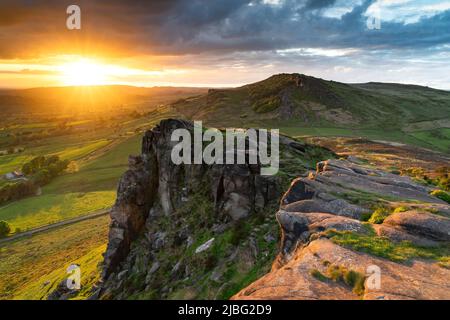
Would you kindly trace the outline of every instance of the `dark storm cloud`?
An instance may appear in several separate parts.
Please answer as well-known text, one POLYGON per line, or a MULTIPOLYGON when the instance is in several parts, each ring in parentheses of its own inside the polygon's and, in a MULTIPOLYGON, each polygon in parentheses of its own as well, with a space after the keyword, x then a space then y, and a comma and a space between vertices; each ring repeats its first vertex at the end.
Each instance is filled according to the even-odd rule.
POLYGON ((316 9, 328 7, 334 4, 335 4, 336 0, 308 0, 306 3, 305 8, 310 9, 316 9))
POLYGON ((427 18, 423 18, 416 23, 407 24, 392 21, 382 22, 382 30, 367 30, 365 11, 374 1, 364 1, 340 18, 333 18, 322 15, 321 10, 335 7, 336 0, 286 0, 276 4, 269 4, 261 0, 186 0, 130 1, 108 0, 38 0, 2 1, 0 5, 0 57, 9 58, 49 54, 94 52, 116 55, 204 53, 212 51, 219 52, 230 52, 264 50, 276 50, 301 47, 359 48, 364 49, 383 48, 388 49, 403 48, 429 48, 450 42, 450 10, 427 18), (79 4, 82 11, 82 31, 70 31, 65 28, 66 9, 69 4, 79 4))

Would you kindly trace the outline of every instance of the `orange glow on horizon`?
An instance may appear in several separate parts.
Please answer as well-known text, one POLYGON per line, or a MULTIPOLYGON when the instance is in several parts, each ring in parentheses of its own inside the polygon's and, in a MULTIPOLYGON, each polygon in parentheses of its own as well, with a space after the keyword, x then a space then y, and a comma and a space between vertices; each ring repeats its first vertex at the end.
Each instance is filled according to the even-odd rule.
POLYGON ((64 64, 59 67, 61 74, 61 83, 64 85, 77 85, 75 86, 84 85, 99 85, 104 84, 106 77, 107 77, 106 68, 101 65, 86 59, 81 59, 77 61, 64 64))
MULTIPOLYGON (((0 88, 23 89, 37 87, 125 85, 140 87, 167 86, 180 87, 233 87, 237 83, 227 83, 217 82, 217 68, 209 69, 202 67, 198 68, 188 64, 179 64, 180 57, 176 56, 162 58, 158 56, 141 56, 125 59, 112 59, 105 56, 90 56, 61 54, 33 59, 0 60, 0 88)), ((250 82, 248 81, 239 81, 237 85, 250 82)), ((221 67, 221 71, 229 68, 221 67)))

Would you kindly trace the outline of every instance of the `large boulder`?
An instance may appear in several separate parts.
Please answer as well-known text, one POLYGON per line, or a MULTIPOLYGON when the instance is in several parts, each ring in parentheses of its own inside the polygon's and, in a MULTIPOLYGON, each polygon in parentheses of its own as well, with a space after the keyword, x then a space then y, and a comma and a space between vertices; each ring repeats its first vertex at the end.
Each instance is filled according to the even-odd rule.
POLYGON ((298 250, 289 262, 259 279, 235 295, 232 299, 250 299, 254 300, 283 299, 317 300, 322 299, 346 300, 361 299, 390 300, 431 299, 450 299, 450 270, 438 266, 430 262, 420 261, 414 261, 410 264, 401 264, 344 248, 326 239, 319 239, 298 250), (329 266, 334 266, 358 273, 365 277, 365 285, 363 292, 356 292, 352 286, 342 281, 335 281, 327 279, 329 266), (369 285, 370 277, 376 269, 380 270, 379 287, 374 280, 374 286, 369 285))
POLYGON ((413 211, 402 212, 394 213, 385 219, 383 224, 402 229, 410 234, 438 241, 450 241, 450 219, 438 215, 425 212, 413 211))
MULTIPOLYGON (((393 247, 405 241, 420 248, 433 247, 429 250, 441 250, 450 243, 450 218, 426 212, 428 210, 446 213, 450 209, 447 204, 429 194, 430 188, 417 184, 407 177, 398 176, 343 160, 329 160, 318 163, 316 172, 311 172, 308 176, 295 179, 281 200, 280 209, 276 215, 281 228, 282 236, 280 252, 272 267, 272 271, 235 295, 233 299, 444 299, 450 299, 450 270, 436 261, 413 259, 407 262, 391 261, 363 252, 358 252, 341 246, 333 241, 333 234, 349 235, 348 244, 360 241, 355 248, 359 247, 366 251, 372 245, 371 240, 390 241, 393 247), (371 213, 373 203, 382 203, 385 207, 410 206, 418 209, 392 213, 386 218, 383 224, 370 225, 361 221, 363 217, 371 213), (370 270, 379 270, 381 277, 380 287, 374 289, 370 284, 370 270), (355 289, 345 281, 345 275, 364 280, 365 285, 355 289), (336 271, 343 274, 337 277, 341 281, 336 281, 336 271)), ((376 248, 380 253, 384 248, 376 248)))

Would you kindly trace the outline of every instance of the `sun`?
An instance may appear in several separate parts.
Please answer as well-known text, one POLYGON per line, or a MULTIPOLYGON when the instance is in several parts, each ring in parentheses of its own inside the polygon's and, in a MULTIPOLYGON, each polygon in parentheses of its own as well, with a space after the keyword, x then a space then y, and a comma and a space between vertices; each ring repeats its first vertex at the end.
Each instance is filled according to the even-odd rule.
POLYGON ((82 58, 75 61, 63 64, 59 67, 59 71, 61 75, 61 82, 65 85, 81 86, 100 85, 107 83, 109 71, 107 66, 89 59, 82 58))

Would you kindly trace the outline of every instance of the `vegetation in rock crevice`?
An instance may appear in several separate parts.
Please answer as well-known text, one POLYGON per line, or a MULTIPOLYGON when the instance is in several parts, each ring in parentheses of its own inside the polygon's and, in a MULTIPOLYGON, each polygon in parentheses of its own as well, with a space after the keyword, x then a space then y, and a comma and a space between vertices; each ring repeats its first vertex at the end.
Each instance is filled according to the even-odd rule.
POLYGON ((318 280, 323 282, 332 281, 345 285, 352 289, 352 292, 360 296, 364 293, 365 288, 364 286, 365 280, 365 276, 361 273, 347 268, 343 266, 331 264, 327 261, 323 261, 322 264, 327 267, 325 273, 323 273, 317 269, 311 269, 309 272, 311 276, 318 280))
POLYGON ((436 247, 424 247, 415 245, 408 241, 403 241, 396 243, 384 237, 377 236, 373 230, 369 235, 364 235, 348 231, 343 231, 329 230, 325 232, 326 236, 332 240, 335 243, 351 249, 387 259, 393 261, 406 263, 412 259, 421 258, 439 262, 440 265, 444 267, 449 267, 448 262, 450 255, 450 248, 449 244, 436 247))

